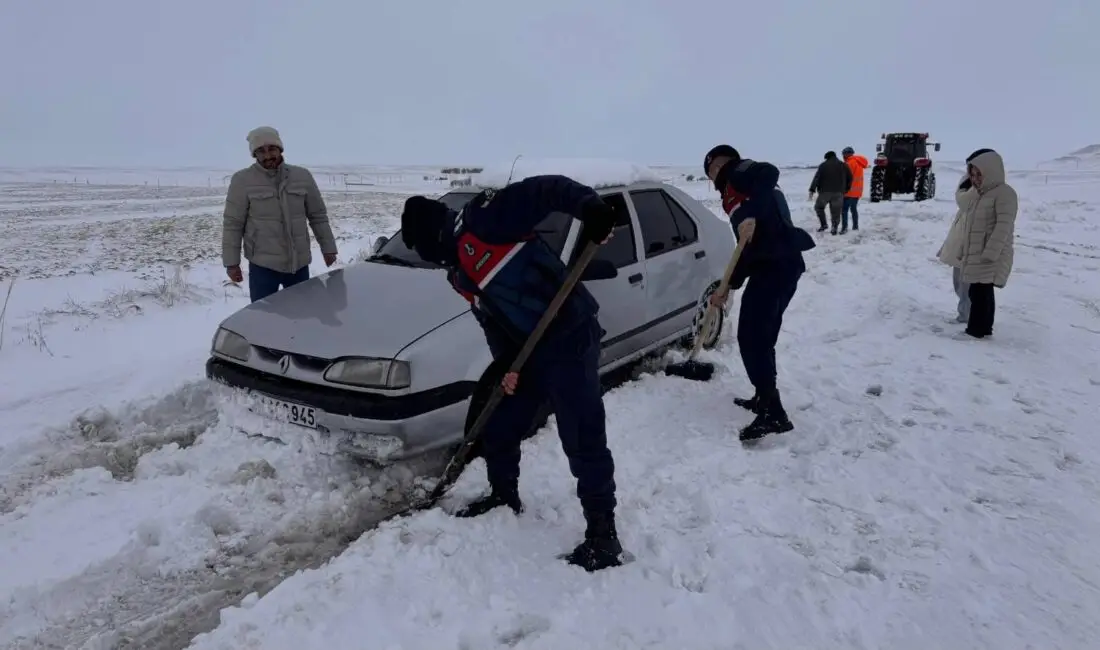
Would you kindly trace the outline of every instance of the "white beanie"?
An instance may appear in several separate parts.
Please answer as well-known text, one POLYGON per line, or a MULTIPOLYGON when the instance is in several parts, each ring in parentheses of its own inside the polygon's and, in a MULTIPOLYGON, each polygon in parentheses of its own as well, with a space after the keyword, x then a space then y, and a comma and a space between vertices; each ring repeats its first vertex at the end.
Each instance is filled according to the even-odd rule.
POLYGON ((284 149, 282 141, 278 132, 275 128, 268 126, 261 126, 250 131, 247 137, 250 155, 263 146, 272 145, 278 146, 280 150, 284 149))

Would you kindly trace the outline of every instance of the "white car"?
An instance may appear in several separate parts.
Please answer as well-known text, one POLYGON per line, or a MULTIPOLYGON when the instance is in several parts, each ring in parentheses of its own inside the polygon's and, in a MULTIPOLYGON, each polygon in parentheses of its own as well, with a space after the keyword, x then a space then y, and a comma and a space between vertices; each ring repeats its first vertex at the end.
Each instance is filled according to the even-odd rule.
MULTIPOLYGON (((247 306, 225 319, 214 335, 206 372, 211 379, 258 394, 271 416, 340 437, 340 450, 376 463, 400 460, 459 443, 492 386, 491 354, 467 303, 452 290, 441 268, 422 259, 397 236, 377 240, 372 258, 316 277, 247 306)), ((602 374, 675 344, 691 342, 709 296, 717 286, 736 244, 729 223, 647 168, 604 161, 522 162, 513 169, 476 176, 471 186, 454 189, 439 199, 457 211, 484 187, 503 187, 509 180, 547 173, 561 173, 593 187, 621 215, 612 240, 601 248, 593 265, 604 278, 584 282, 600 304, 599 320, 606 333, 601 345, 602 374)), ((552 213, 539 225, 538 232, 566 264, 579 252, 580 222, 563 213, 552 213)), ((721 322, 704 346, 714 347, 722 330, 721 322)))

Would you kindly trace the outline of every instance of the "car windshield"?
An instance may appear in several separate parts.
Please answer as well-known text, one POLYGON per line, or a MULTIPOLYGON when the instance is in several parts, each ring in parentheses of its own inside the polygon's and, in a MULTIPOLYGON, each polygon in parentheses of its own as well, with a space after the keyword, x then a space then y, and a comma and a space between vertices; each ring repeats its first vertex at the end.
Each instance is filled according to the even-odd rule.
MULTIPOLYGON (((438 268, 437 264, 423 260, 416 252, 405 245, 399 229, 371 259, 377 262, 421 268, 438 268)), ((468 191, 460 191, 450 192, 437 199, 453 211, 460 211, 478 192, 468 191)))

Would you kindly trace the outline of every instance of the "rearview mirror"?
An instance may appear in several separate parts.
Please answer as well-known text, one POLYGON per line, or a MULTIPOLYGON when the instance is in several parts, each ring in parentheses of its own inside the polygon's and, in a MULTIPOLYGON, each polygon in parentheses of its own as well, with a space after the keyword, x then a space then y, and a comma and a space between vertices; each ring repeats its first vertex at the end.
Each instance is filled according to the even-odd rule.
POLYGON ((374 242, 372 246, 372 253, 376 254, 389 242, 389 238, 385 236, 379 236, 374 242))

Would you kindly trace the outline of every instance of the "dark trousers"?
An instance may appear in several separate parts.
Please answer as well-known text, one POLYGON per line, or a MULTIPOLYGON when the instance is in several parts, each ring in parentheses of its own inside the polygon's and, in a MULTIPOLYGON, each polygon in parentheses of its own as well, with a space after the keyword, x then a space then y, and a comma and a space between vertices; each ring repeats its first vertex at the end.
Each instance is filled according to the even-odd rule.
POLYGON ((848 229, 848 218, 849 210, 851 213, 851 221, 853 229, 858 229, 859 225, 859 218, 857 206, 859 201, 858 197, 845 197, 843 200, 842 215, 842 229, 848 229))
POLYGON ((979 337, 992 335, 995 310, 994 284, 972 283, 969 287, 968 292, 971 304, 969 318, 966 330, 968 334, 979 337))
POLYGON ((832 229, 835 230, 838 226, 840 221, 843 203, 843 193, 839 192, 819 192, 815 203, 814 208, 819 220, 820 226, 823 229, 827 228, 825 211, 827 205, 829 211, 832 229))
POLYGON ((740 352, 747 376, 759 395, 768 394, 776 389, 777 372, 775 350, 785 311, 796 292, 801 270, 778 267, 759 269, 749 278, 742 296, 737 335, 740 352))
POLYGON ((284 273, 250 263, 248 267, 249 276, 248 281, 251 302, 255 302, 276 293, 281 287, 286 288, 307 280, 310 276, 309 265, 304 266, 294 273, 284 273))
POLYGON ((556 416, 558 434, 572 474, 576 480, 576 493, 585 512, 612 512, 616 505, 613 457, 607 445, 604 409, 598 369, 600 351, 598 329, 593 332, 584 331, 578 337, 585 339, 572 342, 563 350, 534 356, 520 373, 518 387, 514 395, 504 397, 487 424, 481 439, 489 482, 494 488, 515 489, 520 473, 520 443, 543 404, 549 402, 556 416))

